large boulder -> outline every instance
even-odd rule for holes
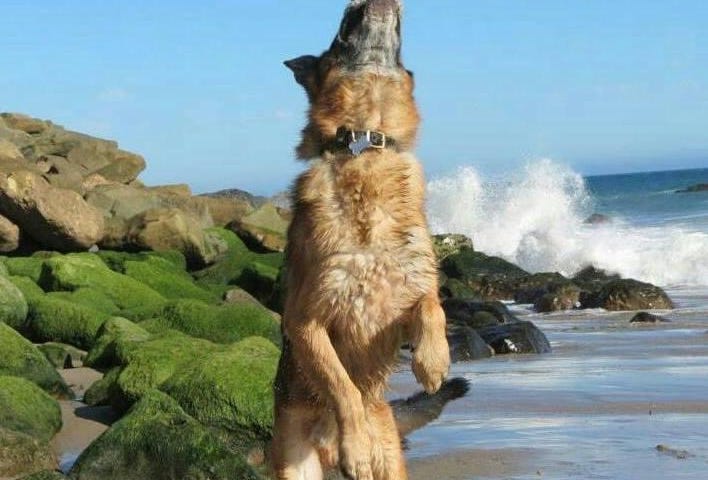
[[[21,432],[44,441],[49,441],[59,430],[62,424],[61,412],[57,401],[36,385],[28,380],[18,377],[0,375],[0,428]]]
[[[70,395],[69,389],[54,368],[42,353],[32,344],[9,326],[0,322],[0,369],[0,375],[10,375],[24,378],[36,384],[49,393],[66,396]]]
[[[24,475],[56,468],[57,462],[47,442],[17,431],[0,427],[0,478],[16,478],[20,475]]]
[[[580,300],[582,293],[580,288],[573,284],[565,284],[557,287],[537,298],[534,303],[534,307],[536,311],[544,313],[557,311],[570,310],[581,306]]]
[[[29,313],[24,329],[28,337],[37,342],[57,342],[69,344],[82,349],[92,348],[95,336],[103,322],[109,318],[109,314],[90,307],[47,295],[29,298]]]
[[[221,227],[225,227],[230,224],[237,222],[254,211],[254,207],[248,200],[232,197],[214,197],[204,196],[210,212],[215,226]]]
[[[103,235],[104,221],[101,212],[86,203],[78,193],[68,190],[54,187],[37,174],[24,170],[6,174],[0,172],[0,213],[17,225],[36,242],[49,248],[61,251],[87,249],[98,242]]]
[[[218,296],[195,284],[192,276],[168,260],[157,256],[147,256],[139,260],[129,260],[124,262],[123,267],[124,274],[148,286],[168,299],[192,299],[199,300],[209,303],[215,303],[219,300]]]
[[[19,227],[0,214],[0,253],[14,252],[20,246],[20,232]]]
[[[492,300],[513,299],[519,279],[528,277],[529,273],[517,266],[501,258],[487,255],[468,248],[463,248],[459,252],[449,255],[441,261],[441,269],[447,278],[458,280],[474,292],[476,296],[486,300]]]
[[[674,309],[673,303],[665,292],[659,287],[632,279],[621,279],[611,281],[603,285],[599,290],[587,295],[581,299],[583,308],[602,308],[612,311],[658,309]]]
[[[138,325],[124,318],[118,317],[113,317],[104,322],[97,333],[94,345],[88,353],[84,361],[85,365],[93,368],[104,369],[115,366],[122,365],[126,361],[129,350],[137,343],[147,341],[151,337],[150,333]]]
[[[158,251],[171,250],[178,250],[184,254],[191,268],[200,268],[212,263],[217,253],[210,248],[201,225],[194,218],[175,208],[159,208],[148,210],[134,217],[130,222],[127,230],[126,241],[128,245],[136,249],[146,249]]]
[[[28,309],[27,302],[21,290],[16,287],[9,278],[0,274],[0,322],[4,322],[14,328],[19,329],[23,326],[27,317]]]
[[[473,360],[490,357],[494,355],[494,351],[474,329],[465,325],[450,323],[447,329],[447,338],[450,351],[450,359],[454,363]]]
[[[443,302],[442,307],[445,312],[449,322],[460,324],[476,329],[485,328],[485,327],[518,322],[519,320],[504,304],[498,301],[492,301],[484,302],[472,300],[460,299],[448,299]]]
[[[286,243],[286,234],[289,223],[287,219],[283,217],[275,206],[271,203],[267,202],[251,213],[243,217],[238,221],[230,225],[244,240],[250,248],[263,251],[273,251],[280,252],[284,251]]]
[[[197,360],[187,367],[176,372],[161,388],[179,403],[186,412],[205,424],[232,430],[242,429],[259,434],[265,439],[271,435],[273,419],[273,380],[275,376],[280,352],[270,341],[259,337],[250,337],[232,345],[225,350],[214,352]]]
[[[71,478],[78,480],[171,480],[175,479],[246,480],[256,480],[260,478],[240,454],[233,449],[228,441],[201,424],[181,408],[175,400],[160,392],[149,391],[130,411],[126,416],[116,423],[95,441],[82,453],[71,472]]]

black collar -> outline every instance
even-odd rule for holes
[[[325,144],[324,150],[334,151],[346,151],[350,154],[356,156],[369,149],[377,149],[381,150],[387,148],[396,149],[396,143],[394,139],[381,132],[369,130],[352,130],[345,127],[339,127],[333,140]]]

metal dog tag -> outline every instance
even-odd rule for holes
[[[365,150],[372,146],[370,139],[365,136],[361,136],[355,141],[350,142],[348,146],[353,155],[357,156],[361,154]]]

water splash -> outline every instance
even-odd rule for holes
[[[629,277],[665,286],[678,285],[708,285],[708,232],[673,225],[651,226],[637,226],[620,219],[608,224],[588,225],[583,222],[592,211],[594,202],[582,176],[562,164],[545,159],[530,163],[523,169],[502,182],[487,182],[471,167],[460,168],[454,175],[431,181],[428,185],[428,213],[432,230],[436,233],[454,232],[466,234],[474,240],[475,248],[486,253],[503,257],[530,271],[558,271],[569,276],[589,264]]]

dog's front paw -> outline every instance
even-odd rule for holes
[[[373,480],[371,464],[371,445],[369,437],[366,433],[359,435],[347,435],[343,436],[340,446],[340,467],[344,476],[350,480]]]
[[[414,351],[412,362],[412,370],[417,380],[424,388],[427,393],[431,394],[438,391],[447,375],[449,370],[450,360],[449,347],[445,336],[439,336],[437,337],[424,337]]]

